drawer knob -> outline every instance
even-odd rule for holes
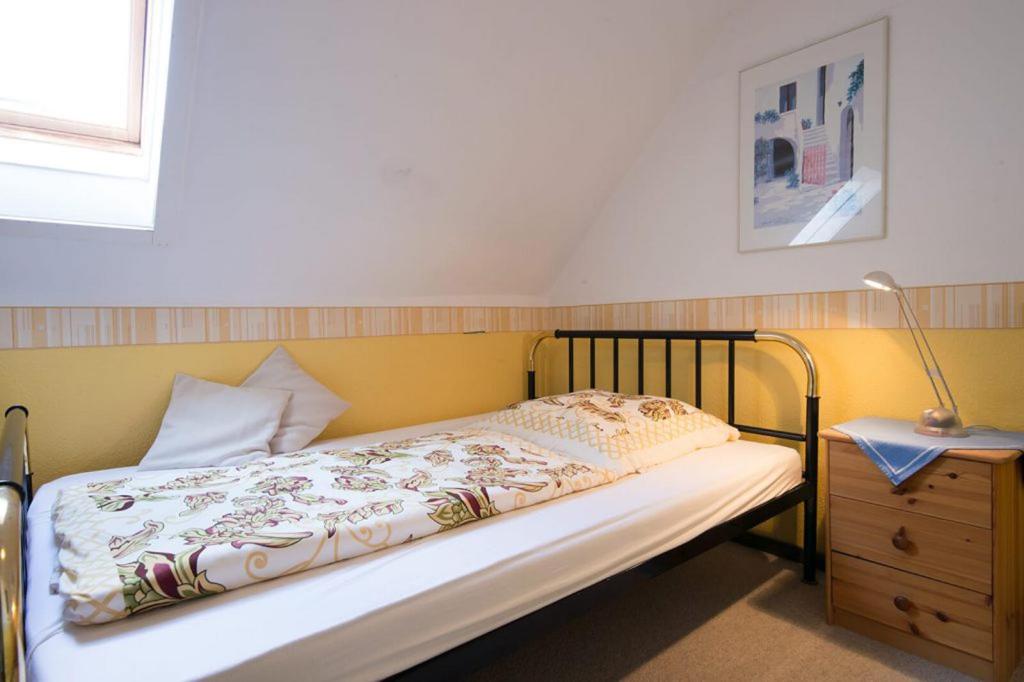
[[[910,547],[910,542],[907,536],[905,527],[901,526],[897,532],[892,536],[892,545],[897,549],[904,551]]]
[[[950,621],[949,616],[942,611],[937,611],[934,616],[940,621],[945,623]]]
[[[897,595],[893,600],[893,603],[896,608],[901,611],[906,612],[910,610],[913,605],[911,601],[906,597],[901,595]]]

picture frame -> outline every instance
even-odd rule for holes
[[[886,231],[888,43],[888,18],[882,19],[740,72],[740,155],[738,247],[742,252],[858,240],[884,238]]]

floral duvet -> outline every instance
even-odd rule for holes
[[[65,619],[81,624],[101,623],[350,558],[615,480],[616,474],[596,465],[565,457],[518,438],[483,429],[465,429],[353,449],[303,452],[257,460],[241,466],[155,472],[64,489],[53,508],[53,519],[59,545],[59,589],[65,600]]]

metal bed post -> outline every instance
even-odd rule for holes
[[[671,349],[671,339],[665,339],[665,396],[670,398],[672,394],[671,375],[672,360]]]
[[[637,394],[644,394],[644,338],[637,338],[637,362],[638,366],[637,371]]]
[[[568,389],[570,393],[575,390],[574,383],[575,376],[574,363],[574,349],[575,345],[574,340],[570,339],[568,346]]]
[[[806,398],[806,419],[805,462],[804,481],[814,488],[815,494],[809,497],[804,503],[802,562],[803,566],[803,583],[816,584],[817,526],[818,455],[819,407],[819,396],[809,394]]]
[[[771,341],[783,343],[795,351],[804,363],[807,376],[804,441],[805,463],[803,476],[805,485],[809,487],[809,493],[803,503],[803,533],[801,553],[802,569],[802,581],[807,584],[816,584],[817,538],[818,450],[818,442],[820,398],[818,394],[817,371],[813,358],[808,349],[799,341],[790,335],[779,332],[766,331],[754,333],[757,341]]]
[[[730,339],[728,342],[727,375],[727,381],[728,385],[727,390],[727,419],[728,423],[735,424],[735,340]]]
[[[613,341],[613,392],[619,392],[619,341],[616,337]]]
[[[589,386],[592,390],[595,388],[596,366],[596,340],[591,337],[589,345]]]
[[[694,405],[699,409],[702,405],[702,343],[700,339],[695,339],[695,369],[694,373],[695,391],[695,398]]]
[[[536,352],[544,340],[556,338],[552,334],[546,333],[536,337],[532,344],[528,355],[527,372],[527,391],[528,399],[534,399],[537,397],[536,392],[536,381],[535,360]]]
[[[4,412],[5,419],[0,438],[0,517],[3,521],[0,525],[0,639],[2,643],[2,656],[0,668],[4,682],[20,682],[26,679],[24,629],[24,541],[26,526],[25,516],[32,494],[27,425],[28,411],[23,405],[13,405]]]

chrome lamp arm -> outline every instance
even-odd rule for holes
[[[923,411],[915,431],[924,435],[947,437],[963,437],[968,435],[960,418],[958,406],[925,333],[906,293],[887,272],[875,271],[864,275],[863,282],[871,287],[895,294],[901,312],[907,324],[923,367],[939,403],[938,407],[930,408]],[[948,408],[935,378],[938,378],[949,404]]]

